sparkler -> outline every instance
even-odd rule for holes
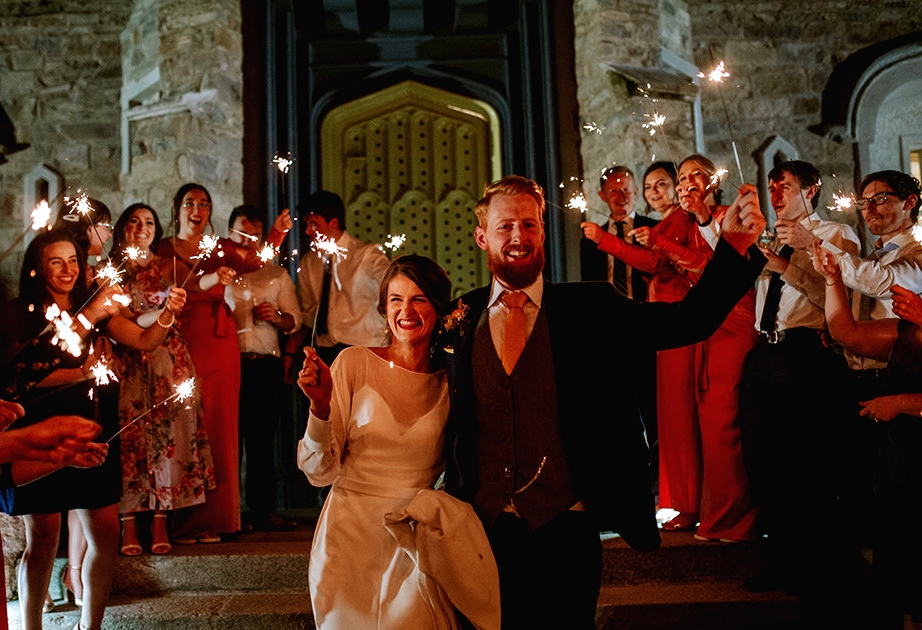
[[[55,332],[50,342],[75,357],[79,357],[82,351],[82,340],[75,329],[74,321],[67,312],[60,309],[57,304],[53,304],[45,310],[45,318],[49,321]],[[76,320],[88,330],[92,329],[92,325],[86,317],[78,313]]]
[[[41,200],[32,211],[30,215],[32,223],[30,227],[23,231],[3,254],[0,254],[0,262],[2,262],[23,240],[30,231],[39,231],[45,229],[50,230],[51,226],[49,224],[51,212],[51,207],[47,200]]]
[[[236,229],[232,228],[228,228],[230,232],[240,235],[242,237],[254,242],[258,240],[258,237]]]
[[[268,243],[267,243],[258,251],[257,255],[263,263],[267,263],[273,259],[277,256],[279,252],[275,247]]]
[[[219,237],[215,235],[203,235],[200,240],[198,248],[198,255],[191,257],[196,261],[179,288],[184,288],[190,277],[192,277],[202,260],[207,259],[219,245]]]
[[[833,210],[843,212],[852,208],[854,204],[854,199],[852,195],[841,195],[834,192],[833,197],[834,204],[828,207],[829,210]]]
[[[64,204],[69,207],[69,214],[62,216],[63,220],[74,222],[78,222],[81,216],[86,219],[89,228],[93,230],[96,235],[97,239],[100,243],[104,242],[99,233],[97,225],[90,216],[90,212],[96,212],[87,194],[78,189],[76,198],[72,199],[65,197]],[[97,263],[101,258],[101,256],[97,256]]]
[[[665,125],[667,119],[665,115],[655,110],[657,100],[651,97],[648,91],[651,87],[648,82],[646,89],[639,86],[636,89],[640,96],[650,101],[653,105],[652,113],[644,113],[643,116],[648,121],[641,124],[642,128],[648,131],[649,136],[654,136],[658,130],[661,134],[666,145],[667,154],[672,161],[674,167],[678,172],[678,166],[673,157],[673,153]],[[656,160],[655,153],[651,157],[651,162]]]
[[[108,363],[105,357],[100,357],[98,361],[89,368],[92,375],[95,380],[95,386],[104,386],[110,384],[111,381],[118,382],[118,376],[108,367]],[[88,394],[91,401],[94,396],[94,389],[91,387]]]
[[[407,238],[406,234],[396,235],[387,234],[387,240],[383,243],[383,247],[387,249],[392,252],[395,252],[403,246]]]
[[[576,210],[582,215],[599,214],[591,209],[580,187],[570,196],[563,207],[546,198],[547,205],[555,207],[563,211]],[[574,177],[569,177],[569,183],[575,183],[581,187],[583,182],[582,178]],[[565,190],[568,185],[562,182],[558,185],[561,190]]]
[[[107,444],[129,427],[142,418],[150,414],[157,408],[168,404],[173,401],[183,402],[188,398],[193,395],[195,383],[194,377],[174,385],[175,392],[163,400],[149,408],[134,418],[123,426],[107,440]]]
[[[593,132],[601,136],[602,132],[606,127],[599,125],[592,121],[590,121],[583,125],[583,129],[591,133]]]
[[[725,79],[730,77],[730,73],[726,71],[725,62],[721,60],[708,74],[700,73],[697,75],[702,78],[706,78],[717,86],[717,90],[723,109],[730,138],[735,161],[738,169],[741,183],[745,182],[742,170],[735,138],[728,110],[721,87]]]
[[[310,248],[317,253],[318,257],[326,261],[330,261],[335,257],[337,261],[341,261],[347,257],[348,249],[337,245],[335,240],[327,237],[324,234],[318,233],[314,236]]]

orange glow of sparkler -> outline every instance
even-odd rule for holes
[[[31,213],[32,224],[31,229],[37,231],[43,229],[50,229],[48,225],[50,219],[51,211],[50,205],[48,204],[47,200],[42,200],[33,210]]]
[[[707,74],[699,72],[698,75],[701,78],[705,78],[714,83],[722,83],[725,79],[730,77],[730,74],[726,71],[726,67],[724,61],[720,60],[715,67],[709,72]]]

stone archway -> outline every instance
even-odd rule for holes
[[[922,135],[917,128],[922,114],[922,33],[914,33],[873,45],[858,51],[839,64],[831,75],[823,96],[823,121],[810,130],[841,142],[853,143],[855,148],[855,186],[865,174],[883,169],[893,169],[911,173],[911,154],[922,150]]]

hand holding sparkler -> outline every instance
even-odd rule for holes
[[[219,244],[219,237],[212,235],[203,235],[199,242],[197,255],[192,258],[195,260],[192,267],[180,286],[180,288],[184,288],[189,279],[196,275],[196,271],[202,260],[209,258]]]
[[[579,224],[583,232],[585,238],[597,244],[599,243],[606,232],[597,224],[590,222],[583,222]]]
[[[743,256],[746,256],[749,248],[757,242],[766,225],[765,219],[760,209],[758,190],[754,185],[744,183],[739,189],[739,195],[728,208],[721,225],[721,236]]]
[[[632,229],[628,234],[628,236],[633,238],[636,243],[648,248],[655,248],[660,239],[664,237],[657,231],[648,226],[642,226]]]
[[[305,357],[302,368],[299,372],[297,383],[302,392],[311,400],[310,410],[313,415],[323,420],[328,419],[330,411],[330,403],[332,395],[332,382],[329,368],[320,358],[314,348],[304,347]]]
[[[796,250],[804,250],[812,247],[816,238],[813,233],[798,221],[787,219],[778,219],[775,224],[776,235],[778,240],[782,243],[791,247]]]
[[[11,430],[0,437],[11,442],[10,450],[14,452],[13,459],[36,461],[66,464],[74,460],[77,455],[87,449],[90,441],[100,433],[102,427],[95,422],[78,416],[66,415],[68,416],[54,416],[30,426]],[[3,461],[11,461],[5,456],[0,456]]]
[[[70,465],[79,468],[89,468],[101,465],[105,460],[108,454],[108,443],[102,443],[90,442],[86,450],[80,453],[77,453],[73,461]]]

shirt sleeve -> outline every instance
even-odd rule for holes
[[[346,424],[349,420],[352,393],[347,381],[343,376],[343,362],[338,357],[331,368],[331,376],[333,384],[329,420],[322,420],[310,412],[304,437],[299,441],[297,456],[299,468],[305,473],[310,483],[316,487],[331,485],[340,474],[346,436]]]
[[[847,286],[863,294],[877,298],[888,298],[893,286],[897,284],[916,293],[922,293],[922,245],[911,243],[903,246],[898,258],[890,262],[862,259],[857,255],[849,253],[824,240],[823,247],[834,253],[840,268],[843,282]]]

